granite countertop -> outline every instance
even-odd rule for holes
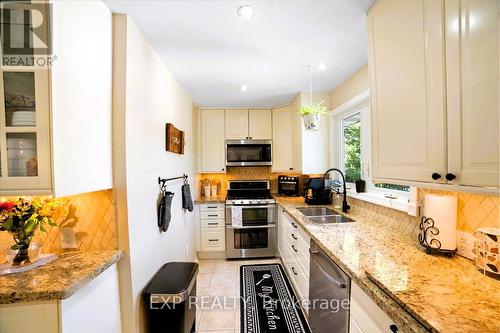
[[[198,197],[194,202],[195,204],[214,203],[225,203],[226,197],[225,193],[224,195],[220,195],[207,197],[203,196]]]
[[[458,256],[451,259],[440,256],[427,255],[415,240],[380,222],[365,220],[358,216],[346,214],[357,221],[356,223],[320,225],[311,222],[295,208],[305,206],[303,199],[275,197],[278,203],[311,237],[374,301],[382,309],[394,320],[401,332],[500,332],[500,282],[479,273],[472,261]]]
[[[124,252],[117,250],[90,250],[88,251],[69,251],[58,254],[58,257],[53,261],[43,266],[26,272],[0,276],[0,304],[54,300],[68,298],[112,265],[120,260]]]

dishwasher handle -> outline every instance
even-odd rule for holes
[[[346,283],[342,283],[337,280],[333,277],[331,275],[320,263],[316,260],[315,255],[319,254],[319,251],[310,249],[309,251],[311,255],[311,257],[315,263],[323,273],[324,274],[335,284],[338,288],[343,289],[347,288],[347,284]]]

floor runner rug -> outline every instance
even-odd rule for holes
[[[287,278],[281,265],[277,264],[265,264],[263,265],[245,265],[240,267],[240,293],[241,299],[240,303],[241,329],[241,333],[266,333],[275,332],[284,333],[288,332],[299,333],[309,333],[311,332],[292,288]]]

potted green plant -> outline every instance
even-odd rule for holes
[[[23,198],[15,200],[0,202],[0,231],[9,231],[13,237],[15,243],[10,249],[15,252],[15,256],[13,260],[13,266],[19,266],[30,263],[30,259],[28,253],[32,239],[36,231],[39,229],[43,232],[46,232],[45,225],[48,224],[52,226],[56,226],[56,221],[65,217],[67,214],[66,201],[53,199],[52,198],[27,200]]]
[[[299,108],[298,113],[303,119],[304,125],[306,130],[318,130],[320,126],[320,116],[324,114],[328,114],[327,107],[323,106],[324,100],[316,104],[307,105],[303,105]]]

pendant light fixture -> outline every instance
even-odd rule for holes
[[[312,131],[319,130],[320,126],[320,116],[323,114],[327,114],[327,108],[321,105],[325,102],[323,101],[316,104],[313,103],[313,93],[312,74],[311,65],[306,65],[308,75],[309,83],[309,104],[302,104],[298,111],[299,115],[301,115],[304,123],[305,131]]]

